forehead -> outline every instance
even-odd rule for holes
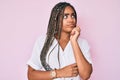
[[[74,13],[74,11],[72,7],[68,6],[67,6],[64,11],[64,13]]]

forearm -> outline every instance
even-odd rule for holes
[[[76,62],[78,67],[79,73],[80,76],[85,80],[89,78],[92,72],[92,65],[90,64],[89,63],[85,58],[81,50],[77,41],[75,40],[71,40],[71,42],[74,54]]]
[[[79,74],[72,74],[78,72],[77,69],[78,71],[77,66],[76,64],[71,64],[62,68],[51,71],[44,71],[34,70],[32,67],[28,66],[28,79],[31,80],[51,80],[57,78],[63,78],[64,77],[65,78],[70,77],[74,77],[78,75]],[[74,71],[75,71],[75,72],[74,73]]]
[[[48,71],[33,71],[30,76],[29,79],[32,80],[52,80],[50,76],[50,72]]]
[[[41,71],[32,69],[29,65],[28,72],[28,79],[31,80],[52,80],[52,78],[50,74],[50,71]]]

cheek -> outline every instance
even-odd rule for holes
[[[76,23],[76,19],[74,19],[74,23]]]
[[[67,23],[67,21],[63,20],[63,25],[64,27]]]
[[[64,21],[62,26],[62,30],[65,30],[67,25],[65,21]]]

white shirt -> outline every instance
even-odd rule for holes
[[[46,59],[46,61],[50,66],[52,69],[56,69],[55,68],[57,69],[62,68],[66,66],[71,64],[76,63],[75,60],[75,59],[72,47],[70,41],[69,41],[64,50],[64,52],[60,46],[59,51],[59,61],[58,58],[58,45],[59,45],[57,40],[55,38],[53,42],[53,43],[49,49]],[[43,47],[45,39],[45,37],[41,37],[37,39],[33,48],[32,56],[31,57],[27,63],[29,65],[36,70],[41,70],[45,71],[45,70],[41,63],[40,58],[41,51]],[[80,47],[82,52],[86,59],[89,63],[92,63],[91,56],[90,58],[89,46],[86,40],[81,38],[79,38],[78,41]],[[53,80],[80,80],[80,76],[78,75],[77,77],[65,78],[57,78]]]

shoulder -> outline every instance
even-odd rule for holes
[[[43,47],[45,41],[46,35],[41,35],[43,36],[40,36],[37,38],[35,42],[35,46],[39,47],[39,48]]]
[[[86,43],[87,45],[88,41],[86,39],[82,38],[78,38],[78,43],[81,44],[82,44]]]
[[[83,48],[89,48],[89,45],[87,40],[83,38],[78,38],[78,44]]]
[[[42,44],[44,40],[45,42],[46,35],[43,35],[39,36],[36,40],[36,42],[41,43],[42,41]]]

